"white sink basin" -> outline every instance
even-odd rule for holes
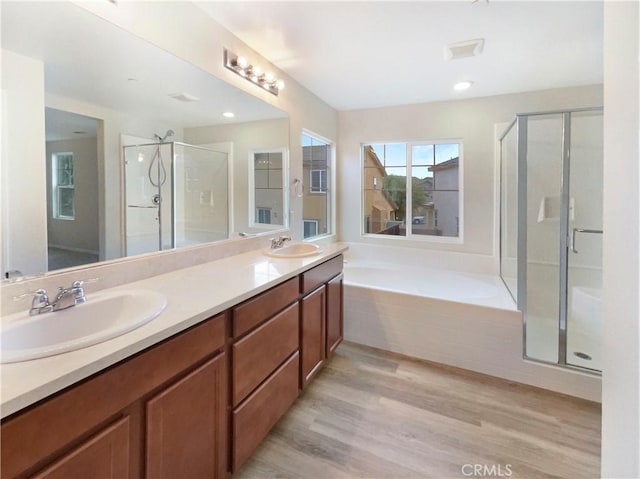
[[[274,249],[269,249],[263,252],[268,256],[278,258],[295,258],[311,256],[321,253],[322,251],[318,245],[309,243],[294,242],[280,248]]]
[[[5,363],[15,362],[55,355],[93,345],[121,335],[139,327],[154,319],[165,309],[167,302],[163,295],[150,290],[132,290],[114,292],[87,294],[87,302],[61,311],[46,313],[30,317],[28,311],[14,314],[3,318],[0,334],[1,356],[0,362]]]

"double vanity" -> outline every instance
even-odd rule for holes
[[[223,477],[238,470],[312,379],[342,340],[342,271],[344,246],[333,244],[312,252],[312,247],[290,245],[278,257],[254,251],[160,275],[93,294],[118,296],[129,290],[149,290],[166,297],[166,307],[158,317],[125,334],[94,345],[59,355],[2,365],[2,478],[17,477],[61,478],[68,477]],[[79,312],[91,302],[91,293],[87,291],[88,303],[76,307]],[[49,321],[57,321],[56,313],[47,313]]]

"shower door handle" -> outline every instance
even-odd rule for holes
[[[599,234],[603,234],[603,230],[587,229],[577,228],[573,228],[572,233],[571,239],[570,248],[573,253],[578,253],[578,251],[575,247],[575,239],[576,233],[582,233]]]

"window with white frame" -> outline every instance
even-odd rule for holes
[[[52,156],[52,195],[53,217],[57,219],[72,220],[75,218],[75,199],[74,176],[74,160],[73,153],[69,152],[63,153],[54,153]]]
[[[271,208],[256,207],[256,223],[265,224],[271,224]]]
[[[309,220],[305,219],[303,220],[304,224],[304,235],[303,237],[304,239],[316,236],[318,235],[318,226],[319,222],[316,220]]]
[[[315,170],[310,170],[310,193],[326,193],[327,189],[327,169],[317,169]]]
[[[421,141],[417,142],[379,143],[364,144],[362,153],[363,163],[363,234],[387,235],[412,238],[436,236],[461,239],[461,213],[462,142],[458,141]]]
[[[302,137],[303,169],[304,178],[308,178],[308,187],[304,188],[303,201],[304,238],[310,238],[331,233],[332,223],[332,197],[331,184],[332,178],[331,173],[333,165],[333,144],[307,133],[303,133]]]

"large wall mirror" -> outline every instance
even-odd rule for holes
[[[249,170],[246,158],[255,148],[279,148],[289,144],[289,121],[286,113],[234,87],[70,2],[1,2],[2,92],[2,243],[2,278],[34,274],[142,253],[224,239],[240,231],[252,231],[254,217],[249,214]],[[281,225],[286,225],[283,211]]]

